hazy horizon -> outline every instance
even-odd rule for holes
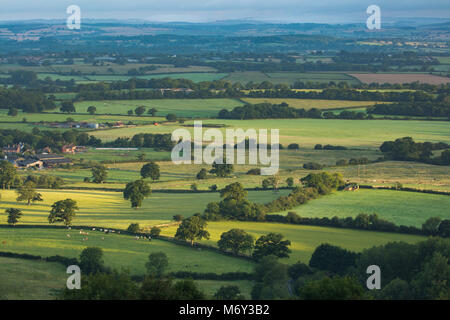
[[[431,0],[426,2],[415,0],[401,0],[393,2],[386,0],[377,1],[371,0],[346,0],[340,1],[318,0],[313,2],[301,0],[287,0],[267,1],[243,0],[238,3],[222,0],[211,0],[205,1],[195,0],[187,1],[173,0],[159,1],[129,0],[125,2],[116,0],[98,0],[94,2],[89,0],[61,0],[57,2],[48,0],[42,0],[37,3],[29,3],[29,0],[2,0],[3,9],[0,13],[0,21],[37,20],[58,20],[67,18],[66,8],[70,5],[78,5],[81,9],[82,19],[141,20],[152,22],[213,22],[235,20],[246,20],[266,22],[291,23],[357,23],[365,21],[367,17],[366,10],[368,6],[374,4],[380,6],[382,17],[387,19],[416,18],[441,18],[446,19],[450,17],[450,2],[446,0]]]

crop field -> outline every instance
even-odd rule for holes
[[[54,202],[70,198],[77,201],[79,209],[73,222],[74,225],[95,226],[126,229],[132,223],[139,223],[141,227],[148,227],[171,222],[174,215],[179,214],[188,217],[196,213],[202,213],[208,203],[220,200],[219,193],[198,193],[194,195],[190,193],[154,193],[143,201],[142,207],[136,210],[131,208],[129,201],[123,199],[123,194],[119,192],[88,190],[39,190],[44,200],[28,206],[25,202],[16,202],[17,194],[11,190],[5,190],[1,192],[2,198],[0,205],[0,223],[6,223],[7,215],[3,212],[10,207],[19,208],[23,213],[20,224],[36,224],[47,225],[51,206]],[[273,200],[282,195],[287,195],[289,191],[284,189],[277,193],[270,191],[250,191],[248,196],[249,200],[259,203],[265,203]]]
[[[231,99],[156,99],[152,100],[129,100],[107,101],[85,101],[76,103],[75,106],[78,113],[87,113],[87,108],[90,106],[96,106],[98,114],[127,114],[127,111],[131,109],[133,110],[139,106],[145,106],[147,110],[151,108],[155,108],[159,111],[155,114],[158,116],[164,116],[170,113],[173,113],[180,117],[215,117],[221,109],[227,109],[231,110],[235,107],[244,105],[243,103],[237,100]]]
[[[244,84],[251,82],[259,83],[264,81],[268,81],[274,84],[292,84],[297,81],[308,82],[325,82],[327,83],[331,81],[338,82],[344,81],[350,84],[356,84],[360,82],[357,79],[344,73],[327,73],[323,72],[311,73],[282,72],[274,73],[266,73],[255,71],[249,71],[247,72],[235,72],[231,73],[226,77],[223,80],[234,82],[240,82]]]
[[[347,191],[343,191],[334,193],[309,202],[305,204],[289,210],[298,214],[303,217],[327,217],[331,218],[337,216],[342,218],[351,216],[354,217],[360,213],[371,214],[376,213],[382,218],[400,225],[421,227],[422,223],[430,217],[439,217],[442,219],[450,219],[450,196],[401,191],[383,190],[371,190],[361,189],[353,192]],[[287,212],[276,213],[278,214],[286,214]]]
[[[350,74],[364,83],[385,83],[398,84],[416,82],[416,81],[424,83],[434,84],[436,85],[448,83],[450,82],[450,78],[433,75],[427,74],[401,73],[395,74],[382,73],[372,74],[368,74],[361,73],[357,74]]]
[[[340,247],[359,252],[366,248],[394,241],[402,241],[412,243],[426,239],[420,236],[379,232],[372,232],[356,230],[322,227],[273,223],[222,221],[220,222],[209,222],[206,229],[211,235],[211,239],[200,241],[208,244],[215,245],[220,238],[221,234],[235,228],[242,229],[256,237],[273,232],[284,234],[285,238],[291,241],[291,247],[292,252],[289,258],[280,260],[286,263],[292,264],[299,260],[307,264],[311,256],[316,247],[323,243],[329,243]],[[162,234],[167,235],[174,235],[176,230],[175,226],[162,229]]]
[[[279,139],[282,144],[298,143],[302,146],[312,147],[316,144],[324,144],[341,145],[349,147],[378,148],[385,141],[407,136],[413,137],[415,141],[450,142],[450,128],[446,122],[434,121],[414,121],[368,120],[304,119],[233,120],[213,119],[203,120],[203,124],[225,125],[228,129],[241,128],[245,130],[252,128],[257,129],[265,129],[274,128],[279,129]],[[170,133],[177,128],[178,124],[171,123],[158,126],[140,126],[133,128],[128,128],[96,131],[91,134],[105,141],[110,141],[120,137],[131,137],[138,133]],[[193,128],[191,126],[188,130],[192,132]],[[193,122],[186,121],[185,125]]]
[[[278,104],[285,102],[291,107],[296,108],[302,108],[306,110],[310,109],[315,108],[323,110],[342,108],[340,109],[364,107],[371,106],[377,103],[376,101],[357,101],[335,100],[306,99],[294,99],[290,98],[286,99],[280,98],[244,98],[243,101],[253,104],[261,103],[265,103]]]
[[[211,272],[220,273],[237,271],[250,272],[253,267],[253,263],[249,261],[224,255],[208,250],[199,250],[185,246],[178,245],[167,241],[153,239],[152,241],[141,239],[137,240],[133,236],[114,234],[115,233],[105,234],[103,232],[88,230],[89,236],[81,235],[78,230],[72,230],[41,228],[0,228],[0,242],[6,241],[6,244],[0,244],[0,250],[18,253],[26,253],[45,257],[57,255],[68,257],[78,257],[84,248],[95,246],[103,249],[105,265],[118,269],[124,268],[129,270],[131,274],[144,274],[146,262],[150,253],[161,251],[165,252],[169,260],[169,272],[174,271]]]

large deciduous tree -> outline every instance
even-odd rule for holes
[[[68,101],[63,101],[61,104],[60,110],[61,112],[70,113],[75,113],[76,111],[75,107],[73,103],[74,102]]]
[[[22,215],[22,214],[21,210],[14,208],[9,208],[5,210],[5,212],[8,216],[7,219],[7,223],[14,226],[17,224]]]
[[[153,277],[159,277],[163,276],[164,272],[165,272],[169,265],[168,259],[167,255],[163,252],[154,252],[149,255],[148,261],[146,264],[146,268],[149,275]]]
[[[230,231],[222,233],[221,237],[218,243],[219,248],[224,251],[231,250],[233,254],[237,255],[244,252],[249,251],[253,248],[254,240],[253,236],[247,233],[241,229],[231,229]]]
[[[153,181],[159,180],[160,176],[160,170],[159,165],[153,162],[149,162],[142,167],[140,173],[143,179],[150,177]]]
[[[98,165],[100,166],[96,166],[91,169],[92,174],[94,183],[101,183],[105,182],[108,174],[108,171],[106,167],[102,165]]]
[[[272,255],[281,258],[285,258],[289,257],[289,253],[292,251],[287,247],[291,245],[291,240],[283,240],[283,235],[279,233],[270,233],[262,236],[255,242],[255,249],[253,255],[256,259],[260,260],[262,257]]]
[[[51,207],[49,218],[48,216],[49,223],[62,222],[67,226],[70,226],[75,215],[75,211],[79,210],[78,206],[76,201],[69,198],[70,199],[61,200],[54,203]]]
[[[17,189],[16,190],[17,195],[18,193],[17,201],[27,201],[27,205],[31,205],[31,202],[39,201],[43,201],[42,196],[40,193],[36,192],[35,185],[32,181],[27,181],[21,186]]]
[[[151,189],[147,183],[147,182],[141,179],[142,180],[137,180],[133,182],[128,183],[125,188],[123,192],[124,199],[126,200],[130,200],[131,204],[131,207],[137,209],[137,208],[142,206],[142,203],[143,199],[151,194]]]
[[[210,235],[208,231],[205,230],[206,226],[207,226],[207,222],[200,217],[196,215],[184,220],[183,221],[178,228],[174,238],[192,242],[191,243],[192,246],[195,240],[209,239]]]
[[[4,160],[3,160],[1,161],[0,162],[0,183],[2,187],[2,189],[8,188],[9,189],[12,185],[13,187],[14,182],[18,176],[17,171],[13,164],[8,161]]]

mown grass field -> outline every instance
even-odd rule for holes
[[[289,258],[280,261],[291,264],[300,260],[305,263],[308,263],[311,256],[316,247],[323,243],[328,243],[359,252],[366,248],[387,243],[393,241],[404,241],[410,243],[420,241],[425,239],[425,237],[400,234],[377,232],[373,232],[345,229],[307,226],[273,223],[247,222],[224,221],[222,222],[209,222],[207,228],[211,236],[210,240],[203,240],[201,241],[215,246],[221,234],[234,228],[242,229],[251,234],[257,238],[262,235],[274,232],[283,234],[285,238],[291,241],[291,247],[292,252]],[[169,235],[173,235],[176,231],[176,227],[163,228],[162,234]]]
[[[279,214],[285,214],[289,211],[295,212],[302,217],[327,217],[331,218],[337,216],[342,218],[351,216],[354,217],[360,213],[371,214],[376,213],[380,217],[399,225],[403,225],[420,227],[425,220],[431,217],[439,217],[442,219],[450,219],[450,196],[390,190],[373,190],[361,189],[353,192],[347,191],[336,192],[330,195],[325,196],[284,212],[276,213]]]
[[[90,190],[39,190],[44,200],[28,206],[25,202],[16,202],[17,194],[11,190],[2,190],[0,206],[0,224],[7,222],[7,215],[4,213],[5,209],[12,207],[22,209],[23,215],[19,224],[34,224],[47,225],[51,206],[54,202],[68,198],[76,200],[79,208],[72,225],[96,226],[125,229],[132,223],[139,223],[142,228],[171,222],[174,215],[181,214],[188,217],[196,213],[202,213],[208,203],[220,200],[219,193],[155,193],[143,201],[142,207],[136,210],[131,208],[129,201],[124,200],[122,192],[113,192]],[[289,190],[283,190],[278,193],[270,191],[250,191],[248,198],[252,201],[259,203],[265,203],[273,200],[282,195],[288,194]]]
[[[0,228],[0,243],[6,240],[6,244],[0,244],[0,250],[18,253],[27,253],[44,257],[58,255],[78,258],[83,248],[95,246],[103,249],[105,265],[109,266],[115,269],[128,269],[131,274],[144,274],[146,262],[150,253],[162,251],[169,257],[169,272],[174,271],[211,272],[220,274],[234,271],[251,272],[254,264],[249,261],[224,255],[208,250],[200,250],[186,246],[178,245],[167,241],[155,240],[150,241],[142,239],[137,240],[132,236],[113,234],[105,234],[99,231],[88,231],[88,236],[81,235],[78,230],[71,230],[42,228]]]
[[[357,101],[335,100],[306,99],[294,99],[290,98],[286,99],[280,98],[244,98],[242,100],[252,104],[263,103],[279,104],[285,102],[291,107],[296,108],[302,108],[306,110],[310,109],[315,108],[323,110],[341,108],[343,109],[348,108],[362,107],[371,106],[377,103],[376,101]]]
[[[128,110],[132,109],[133,110],[139,106],[145,106],[147,110],[151,108],[155,108],[159,111],[155,114],[158,116],[164,116],[170,113],[173,113],[180,117],[215,117],[221,109],[231,109],[237,106],[243,106],[242,102],[232,99],[155,99],[151,100],[127,100],[105,101],[85,101],[76,103],[75,106],[78,113],[87,113],[87,108],[90,106],[96,106],[98,114],[127,114]]]
[[[217,119],[203,120],[203,124],[223,124],[230,129],[241,128],[245,130],[252,128],[257,129],[279,129],[279,135],[280,143],[286,145],[290,143],[298,143],[302,146],[312,147],[316,144],[324,144],[341,145],[349,147],[377,148],[385,141],[407,136],[413,137],[415,141],[420,142],[426,141],[435,142],[450,142],[450,127],[446,122],[434,121],[418,121],[366,120],[308,119],[227,120]],[[106,141],[110,141],[120,137],[130,137],[138,133],[170,133],[180,125],[173,122],[159,126],[140,126],[132,128],[127,128],[95,131],[93,135]],[[193,128],[186,127],[192,134]],[[193,124],[190,120],[184,124]],[[224,127],[218,130],[225,131]]]

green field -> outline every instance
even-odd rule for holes
[[[65,122],[67,118],[71,118],[77,122],[100,123],[123,121],[125,123],[131,121],[136,124],[146,124],[153,123],[153,121],[161,121],[166,118],[161,117],[136,116],[120,115],[108,115],[104,114],[92,115],[86,113],[82,114],[53,113],[59,110],[52,110],[51,112],[37,113],[26,113],[19,111],[17,116],[7,116],[8,111],[4,109],[0,109],[0,122],[4,125],[18,126],[25,125],[31,126],[42,121],[49,122]],[[22,122],[23,118],[27,119],[27,123]]]
[[[164,78],[181,79],[186,79],[195,82],[210,81],[219,80],[223,78],[228,75],[225,73],[220,73],[196,72],[198,73],[190,72],[192,73],[186,72],[188,73],[170,73],[152,74],[135,76],[123,75],[92,75],[90,74],[84,77],[88,80],[93,81],[101,81],[105,82],[112,81],[126,81],[132,78],[145,79],[160,79]]]
[[[341,109],[350,108],[371,106],[377,103],[376,101],[357,101],[335,100],[306,99],[296,99],[290,98],[286,99],[280,98],[244,98],[243,101],[253,104],[261,103],[265,103],[278,104],[285,102],[291,107],[296,108],[302,108],[308,110],[314,108],[325,110],[332,109],[343,108]]]
[[[303,217],[327,217],[331,218],[335,216],[341,217],[354,217],[360,213],[371,214],[376,213],[380,217],[396,224],[401,225],[421,227],[425,220],[431,217],[439,217],[442,219],[450,219],[450,197],[442,195],[429,194],[401,191],[361,189],[353,192],[343,191],[334,193],[309,202],[305,204],[289,210]],[[278,214],[286,214],[287,212],[276,213]]]
[[[304,119],[278,119],[256,120],[233,120],[211,119],[204,120],[202,124],[222,124],[230,128],[241,128],[245,130],[250,128],[259,129],[279,129],[280,143],[285,145],[291,143],[298,143],[303,146],[312,147],[316,144],[324,144],[341,145],[351,147],[377,148],[385,141],[407,136],[413,137],[415,141],[450,142],[450,127],[446,122],[436,121],[413,121],[370,120]],[[130,137],[138,133],[170,133],[180,125],[171,123],[158,126],[140,126],[133,128],[126,128],[114,130],[103,130],[92,133],[97,137],[108,142],[119,137]],[[190,120],[184,124],[192,124]],[[187,128],[192,132],[193,128]]]
[[[214,193],[155,193],[143,201],[142,207],[136,210],[131,208],[129,201],[124,200],[121,192],[74,190],[40,190],[44,201],[27,206],[24,202],[16,203],[17,194],[11,190],[1,191],[0,214],[0,223],[6,223],[7,215],[3,212],[7,208],[12,207],[21,209],[23,213],[20,224],[36,224],[47,225],[50,206],[56,201],[68,198],[76,200],[80,209],[73,222],[74,225],[95,226],[126,229],[132,223],[138,222],[142,228],[171,222],[174,215],[181,214],[187,217],[197,213],[202,213],[208,202],[219,201],[220,197],[218,192]],[[265,203],[287,194],[289,190],[283,190],[278,193],[270,191],[250,191],[248,198],[258,203]]]
[[[253,263],[249,261],[224,255],[208,250],[199,250],[185,246],[178,245],[167,241],[155,240],[150,241],[142,239],[137,240],[132,236],[113,234],[104,234],[104,232],[88,230],[89,236],[81,235],[78,230],[63,230],[40,228],[27,229],[23,228],[0,228],[0,243],[7,242],[0,245],[0,250],[18,253],[26,253],[45,257],[57,255],[68,257],[78,257],[82,250],[87,247],[95,246],[103,248],[105,264],[115,269],[125,268],[129,270],[131,274],[144,274],[146,262],[150,253],[162,251],[167,254],[169,261],[169,271],[188,271],[206,273],[206,272],[221,273],[237,271],[250,272],[253,267]]]
[[[239,82],[243,84],[250,82],[261,83],[259,82],[267,81],[276,84],[292,84],[297,81],[308,82],[320,82],[320,83],[333,81],[337,83],[343,81],[352,84],[356,84],[360,83],[357,79],[344,73],[328,73],[324,72],[308,73],[287,72],[267,73],[256,71],[250,71],[246,72],[233,72],[223,79],[232,82]]]
[[[52,263],[41,261],[33,261],[29,260],[0,257],[0,300],[46,300],[55,299],[55,294],[56,290],[64,288],[68,276],[65,269],[62,264],[56,263]]]
[[[108,150],[93,148],[89,148],[84,152],[66,155],[73,160],[84,161],[135,161],[139,155],[144,154],[146,159],[149,161],[155,161],[170,160],[170,151],[156,151],[152,148],[139,148],[139,150]]]
[[[348,249],[359,252],[366,248],[387,243],[393,241],[403,241],[412,243],[426,239],[426,237],[391,233],[362,231],[356,230],[308,226],[273,223],[241,222],[221,221],[223,222],[209,222],[207,228],[211,235],[211,240],[202,240],[202,242],[214,245],[219,240],[222,233],[234,228],[240,228],[257,237],[271,232],[275,232],[283,234],[285,238],[291,241],[291,247],[292,252],[290,258],[280,260],[288,263],[294,263],[300,260],[305,263],[307,263],[316,247],[323,243],[328,243]],[[166,235],[172,235],[176,232],[176,227],[164,228],[162,233]]]
[[[158,116],[164,116],[170,113],[173,113],[180,117],[215,117],[221,109],[227,109],[231,110],[235,107],[244,105],[240,101],[232,99],[155,99],[153,100],[133,100],[101,101],[87,101],[79,102],[75,104],[77,112],[82,113],[87,113],[87,108],[90,106],[96,106],[98,114],[127,114],[127,111],[131,109],[133,110],[139,106],[144,106],[148,109],[155,108],[159,111],[155,114]]]
[[[0,257],[0,300],[50,300],[54,299],[59,291],[65,287],[68,275],[64,267],[58,263],[20,259]],[[221,286],[236,285],[240,288],[242,294],[248,299],[253,285],[252,281],[243,280],[239,281],[224,281],[202,280],[196,280],[195,282],[204,293],[211,299],[214,294]]]

